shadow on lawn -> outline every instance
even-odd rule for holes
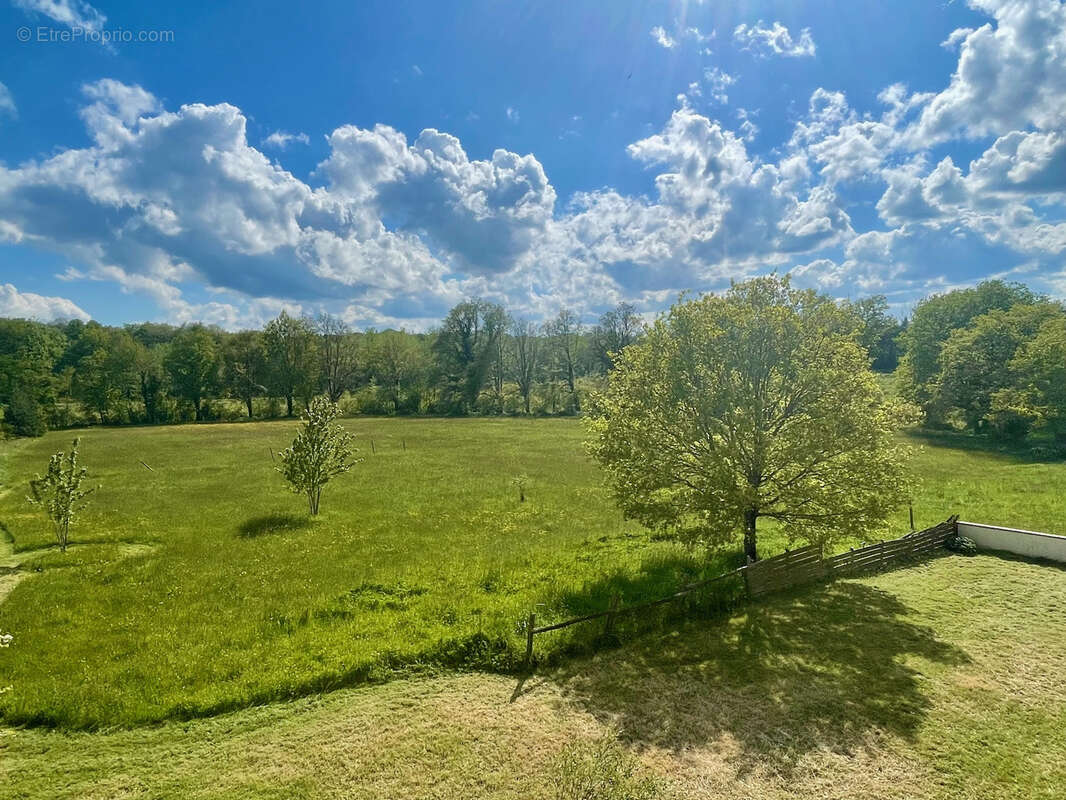
[[[787,773],[805,753],[822,748],[845,755],[863,747],[874,729],[912,739],[930,706],[923,690],[920,659],[945,664],[968,663],[966,653],[937,639],[932,630],[905,619],[908,609],[894,595],[860,583],[840,582],[791,593],[745,607],[730,619],[687,623],[671,633],[646,636],[588,659],[563,666],[554,674],[569,696],[636,746],[650,745],[677,751],[721,741],[742,776],[756,764]]]
[[[307,516],[281,513],[275,513],[248,519],[238,529],[239,535],[243,538],[252,538],[263,535],[306,528],[310,525],[310,520]]]

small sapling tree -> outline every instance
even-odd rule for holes
[[[308,498],[310,515],[318,515],[322,489],[331,477],[345,473],[360,460],[355,458],[351,435],[335,422],[339,410],[336,404],[323,397],[318,397],[312,401],[304,418],[303,426],[290,447],[280,453],[281,465],[276,468],[286,479],[294,493],[303,493]]]
[[[69,531],[77,513],[84,505],[84,498],[92,492],[93,488],[82,488],[87,469],[78,465],[78,450],[80,439],[75,438],[70,453],[58,452],[50,458],[47,470],[44,476],[37,474],[30,484],[32,495],[28,500],[33,504],[42,506],[46,511],[53,524],[56,537],[61,550],[65,553],[69,540]]]

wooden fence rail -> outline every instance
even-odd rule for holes
[[[612,595],[608,610],[538,627],[535,614],[530,614],[526,624],[527,643],[525,661],[527,666],[531,664],[534,636],[599,619],[605,619],[605,633],[609,633],[616,617],[672,602],[693,592],[732,577],[743,575],[745,591],[749,599],[801,585],[848,574],[882,569],[904,558],[926,557],[944,546],[947,539],[956,532],[958,516],[952,516],[948,520],[925,530],[911,533],[896,539],[883,541],[824,558],[819,545],[812,545],[780,554],[684,587],[665,597],[639,604],[620,608],[618,594]]]

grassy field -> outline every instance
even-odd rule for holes
[[[614,732],[647,769],[664,777],[673,798],[782,800],[795,797],[931,800],[1061,799],[1066,781],[1066,617],[1066,573],[1055,567],[985,556],[946,556],[915,567],[775,596],[727,619],[683,624],[523,680],[479,673],[444,675],[340,691],[193,721],[102,733],[0,728],[0,797],[360,798],[382,800],[406,798],[530,800],[553,798],[550,762],[566,743]]]
[[[48,546],[52,535],[42,516],[24,501],[26,481],[70,435],[51,434],[42,440],[6,443],[0,521],[13,543],[5,559],[22,571],[1,577],[0,630],[15,634],[15,645],[0,654],[0,686],[14,687],[0,696],[0,718],[8,723],[90,729],[213,715],[265,702],[449,668],[498,671],[514,664],[524,646],[518,622],[534,609],[543,622],[602,609],[615,590],[628,602],[664,595],[679,584],[737,563],[733,552],[708,560],[661,541],[619,518],[581,447],[581,426],[574,420],[347,420],[360,442],[364,463],[326,488],[321,519],[308,522],[301,497],[285,493],[269,455],[292,439],[290,422],[86,431],[82,458],[101,487],[74,534],[75,546],[65,555]],[[1018,457],[950,447],[938,441],[926,444],[914,462],[925,483],[914,505],[920,527],[959,512],[964,518],[1055,531],[1066,531],[1066,465],[1030,463]],[[538,639],[538,655],[546,660],[581,643],[580,625],[568,633]],[[884,531],[871,531],[871,540],[906,531],[907,510],[902,508]],[[764,555],[785,547],[785,538],[771,530],[763,541]],[[521,504],[511,478],[527,474],[527,501]]]

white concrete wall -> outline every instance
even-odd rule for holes
[[[1004,551],[1034,558],[1040,558],[1062,562],[1066,562],[1066,537],[1046,533],[1001,527],[969,522],[958,521],[958,534],[974,539],[979,548]]]

